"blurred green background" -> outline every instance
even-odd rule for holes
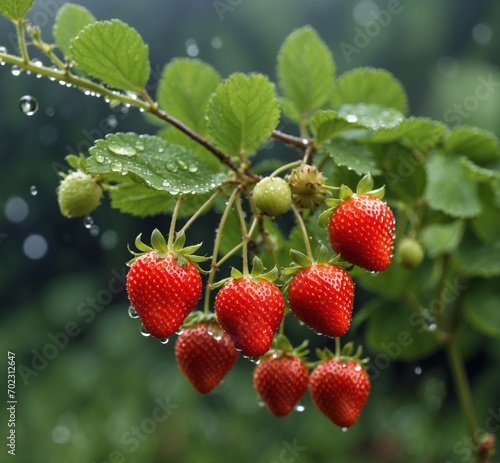
[[[17,364],[17,457],[7,456],[5,446],[0,450],[0,461],[38,462],[201,462],[423,462],[468,461],[466,429],[456,406],[455,394],[440,354],[413,365],[392,360],[373,373],[372,394],[358,423],[345,433],[333,426],[304,398],[305,411],[277,420],[259,405],[251,380],[253,365],[243,359],[215,391],[206,397],[196,394],[175,364],[173,339],[167,346],[140,335],[137,321],[128,318],[124,276],[128,245],[140,231],[147,236],[155,226],[165,231],[169,218],[161,217],[141,221],[112,211],[106,202],[93,214],[94,224],[87,229],[81,219],[66,220],[59,213],[55,193],[65,154],[82,151],[110,131],[156,132],[137,111],[111,110],[104,102],[31,75],[12,76],[9,66],[0,66],[0,280],[1,380],[5,385],[7,351],[15,352]],[[500,134],[500,36],[500,2],[493,0],[387,0],[273,0],[221,0],[209,1],[145,0],[141,2],[82,0],[98,19],[120,18],[138,30],[150,46],[152,76],[148,89],[153,95],[164,63],[178,56],[195,56],[213,65],[224,77],[235,71],[268,73],[275,80],[275,57],[282,42],[293,29],[310,23],[334,52],[338,74],[357,66],[384,67],[396,75],[409,93],[411,114],[438,118],[450,125],[473,124]],[[472,336],[468,363],[480,424],[490,416],[499,424],[499,377],[490,370],[500,362],[499,343]],[[53,19],[63,0],[37,0],[29,18],[43,29],[43,37],[50,42]],[[22,95],[34,95],[40,104],[38,112],[29,118],[18,109]],[[0,17],[0,44],[13,51],[13,25]],[[206,233],[206,225],[193,228],[192,242],[200,241]],[[299,339],[311,333],[295,324],[291,329]],[[363,344],[362,329],[346,335]],[[1,436],[8,435],[2,412]]]

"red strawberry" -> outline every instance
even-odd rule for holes
[[[186,317],[196,306],[201,295],[202,283],[200,273],[196,266],[187,260],[190,257],[182,255],[182,249],[178,252],[168,251],[165,241],[158,230],[154,230],[151,242],[156,243],[155,250],[147,246],[138,239],[136,243],[139,249],[149,251],[138,255],[133,262],[127,276],[127,293],[133,307],[137,312],[146,330],[153,336],[159,338],[166,338],[177,331]]]
[[[216,322],[202,323],[186,328],[176,341],[175,352],[177,361],[181,370],[195,389],[202,394],[206,394],[216,387],[234,365],[238,354],[230,338]]]
[[[316,263],[304,268],[294,275],[288,290],[288,300],[290,308],[297,318],[319,333],[334,337],[345,335],[350,325],[354,296],[354,282],[346,271],[333,265]]]
[[[314,369],[310,376],[309,389],[313,401],[320,411],[339,427],[347,428],[353,425],[356,421],[368,398],[370,390],[370,382],[368,374],[358,361],[352,360],[345,362],[338,358],[332,358],[323,361]]]
[[[392,258],[395,222],[391,209],[385,202],[368,194],[360,195],[353,194],[350,198],[341,202],[331,217],[329,223],[329,237],[332,248],[346,261],[370,271],[376,272],[385,270],[389,265]]]
[[[242,351],[245,356],[254,357],[262,356],[269,350],[274,336],[284,316],[284,299],[278,287],[269,280],[262,278],[255,283],[250,275],[239,278],[233,278],[226,282],[217,295],[215,301],[215,311],[220,324],[232,339],[236,348]]]
[[[300,357],[295,355],[281,354],[275,352],[271,355],[264,357],[254,371],[253,380],[255,389],[273,415],[280,417],[288,415],[292,411],[307,389],[309,376],[307,368],[303,361]]]

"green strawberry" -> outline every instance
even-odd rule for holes
[[[57,191],[59,207],[62,215],[69,218],[87,215],[99,206],[102,195],[102,190],[95,178],[79,170],[67,175],[61,182]]]
[[[290,209],[292,203],[292,199],[290,187],[286,181],[278,177],[266,177],[259,181],[255,187],[252,194],[256,207],[266,214],[272,217],[284,214],[286,212]]]

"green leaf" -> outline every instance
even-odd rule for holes
[[[375,366],[379,365],[385,365],[389,362],[396,361],[405,361],[410,362],[427,357],[439,349],[439,344],[431,332],[423,330],[419,320],[407,309],[407,305],[399,303],[385,303],[381,300],[375,309],[372,308],[367,324],[366,339],[369,347],[378,354],[372,357],[372,362]]]
[[[365,127],[359,124],[352,123],[340,116],[334,110],[320,110],[314,114],[310,121],[310,126],[311,130],[314,135],[316,144],[321,144],[327,140],[332,138],[343,131]]]
[[[25,17],[27,13],[32,7],[34,3],[34,0],[0,0],[0,14],[13,21],[17,21],[21,20]]]
[[[150,65],[148,55],[148,48],[137,31],[121,21],[115,20],[95,22],[85,27],[75,38],[71,40],[70,51],[78,67],[84,72],[108,85],[119,89],[139,92],[145,88],[150,74]]]
[[[461,164],[464,169],[473,179],[481,182],[493,180],[500,179],[500,172],[495,170],[488,169],[477,165],[467,157],[461,157],[460,160]]]
[[[324,146],[325,151],[329,154],[337,165],[348,167],[360,175],[363,175],[369,172],[373,175],[379,174],[381,172],[377,164],[376,159],[372,152],[363,144],[352,140],[334,139],[325,143]]]
[[[465,274],[472,276],[477,276],[487,278],[495,277],[500,275],[500,246],[495,244],[491,245],[480,242],[475,236],[470,233],[465,236],[457,250],[456,257],[459,264]]]
[[[375,104],[367,104],[361,103],[359,104],[345,104],[338,108],[338,114],[350,122],[357,123],[373,130],[378,130],[386,128],[391,128],[397,126],[404,121],[404,115],[399,111],[389,107],[385,107]]]
[[[425,153],[429,151],[437,145],[442,139],[446,130],[446,126],[440,122],[425,118],[410,117],[404,120],[398,125],[388,128],[382,128],[376,132],[372,133],[366,140],[370,142],[378,143],[399,142],[404,146],[410,149],[419,151]]]
[[[296,109],[296,113],[300,114],[300,120],[307,120],[311,113],[325,105],[330,99],[333,89],[335,66],[331,52],[324,42],[319,37],[315,30],[307,26],[295,31],[287,37],[278,54],[277,71],[280,87],[284,95],[292,102]],[[297,123],[301,121],[294,119]]]
[[[497,136],[491,132],[474,127],[462,126],[456,128],[449,133],[444,143],[444,150],[449,153],[453,153],[466,156],[472,161],[480,163],[496,160],[500,158],[500,146]]]
[[[127,175],[135,182],[160,191],[167,191],[171,196],[208,193],[224,183],[227,175],[213,172],[208,165],[199,160],[193,153],[178,145],[172,145],[157,136],[141,135],[133,133],[108,134],[104,140],[98,140],[95,145],[89,151],[92,157],[88,159],[88,172],[94,174]]]
[[[458,156],[437,153],[428,159],[426,166],[428,180],[425,192],[425,199],[431,208],[435,210],[441,211],[453,217],[462,218],[466,218],[473,217],[481,212],[481,203],[479,198],[477,184],[465,171]]]
[[[236,73],[220,84],[208,104],[207,112],[209,132],[218,148],[230,155],[239,155],[248,154],[260,147],[265,140],[269,138],[272,132],[279,122],[279,105],[275,95],[275,88],[268,78],[259,74],[245,75],[240,73]]]
[[[486,335],[491,337],[500,338],[500,312],[498,302],[500,299],[500,287],[497,285],[491,285],[491,283],[483,280],[479,280],[472,284],[465,295],[463,303],[464,313],[467,319],[477,330]]]
[[[442,254],[453,252],[459,244],[462,238],[466,226],[462,220],[458,220],[453,222],[445,224],[432,224],[424,228],[420,236],[421,241],[422,241],[428,255],[432,258]]]
[[[221,80],[220,75],[209,65],[199,60],[193,59],[181,58],[174,60],[165,67],[159,85],[157,97],[159,105],[170,115],[178,119],[201,135],[205,135],[207,131],[205,115],[209,99]]]
[[[401,84],[392,74],[385,70],[373,68],[358,68],[347,72],[340,76],[336,82],[332,98],[334,108],[338,108],[346,104],[374,104],[383,107],[394,109],[404,113],[407,109],[407,96]]]
[[[70,48],[70,43],[73,38],[76,37],[81,30],[88,25],[96,21],[96,20],[92,13],[84,7],[82,6],[70,3],[65,3],[59,10],[56,16],[53,28],[53,35],[57,45],[66,56],[71,58],[72,56]]]
[[[495,244],[500,245],[500,207],[495,202],[495,198],[490,188],[485,185],[484,184],[480,190],[480,195],[483,206],[482,212],[471,220],[471,225],[475,235],[482,241],[487,244]]]

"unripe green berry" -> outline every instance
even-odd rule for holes
[[[63,179],[59,186],[57,191],[60,210],[63,216],[71,218],[85,215],[90,213],[98,206],[102,196],[102,190],[95,178],[81,171],[76,171],[71,173]]]
[[[424,258],[424,253],[423,249],[421,245],[416,239],[409,237],[403,237],[398,246],[397,254],[400,262],[402,265],[410,269],[414,268],[420,265]]]
[[[289,210],[292,203],[291,191],[287,182],[281,178],[277,177],[265,177],[255,187],[253,191],[253,198],[257,208],[266,214],[273,217],[283,214]]]
[[[309,209],[313,211],[316,207],[324,202],[326,195],[325,178],[321,172],[314,166],[303,164],[291,172],[290,179],[289,179],[293,202],[299,209]]]

